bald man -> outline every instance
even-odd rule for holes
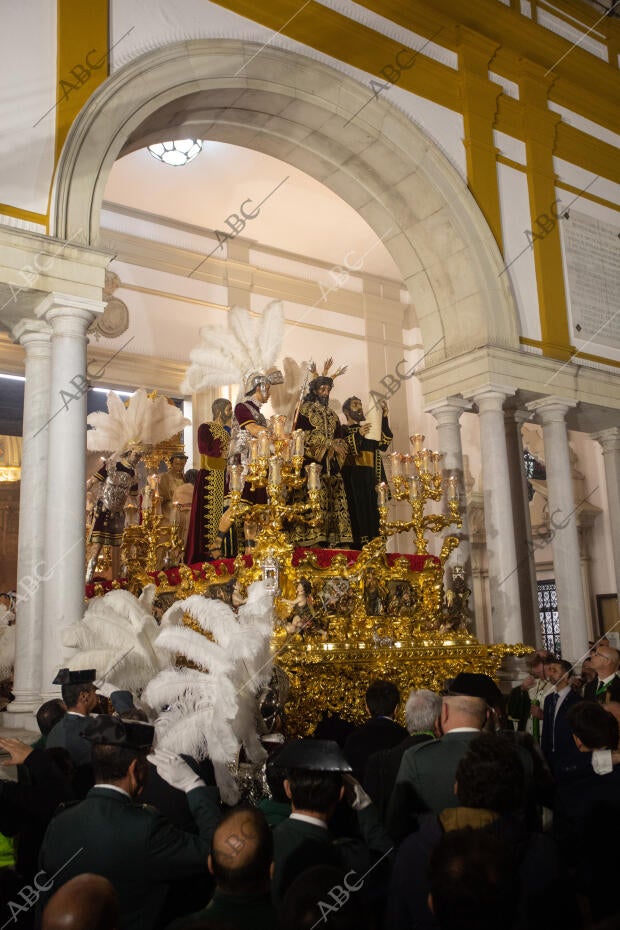
[[[111,882],[102,876],[88,873],[84,873],[75,877],[61,886],[49,901],[43,913],[41,930],[120,930],[120,916],[117,894]]]
[[[208,906],[200,911],[174,922],[168,930],[190,930],[196,924],[206,922],[224,926],[251,926],[253,930],[270,930],[277,925],[277,915],[271,902],[270,885],[273,863],[273,843],[271,831],[263,814],[256,809],[242,807],[229,811],[218,825],[213,836],[212,849],[208,859],[208,867],[216,882],[216,890]]]
[[[597,677],[592,681],[587,683],[584,689],[584,699],[589,700],[594,700],[600,703],[606,704],[611,701],[620,701],[620,679],[618,672],[620,665],[620,652],[612,646],[604,644],[602,639],[591,652],[591,666],[596,671]]]

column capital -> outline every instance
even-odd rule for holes
[[[591,434],[591,438],[599,443],[603,449],[603,453],[616,452],[620,452],[620,428],[616,427],[613,427]]]
[[[514,387],[495,383],[489,383],[477,389],[471,396],[473,401],[478,407],[479,414],[495,410],[503,412],[503,405],[507,397],[514,395],[516,391]]]
[[[457,423],[463,412],[471,410],[472,406],[472,402],[461,397],[455,396],[451,396],[424,408],[424,412],[432,415],[438,422],[445,423]]]
[[[57,292],[51,292],[41,301],[35,309],[35,314],[37,318],[53,325],[54,332],[61,331],[68,335],[84,335],[87,329],[95,318],[103,313],[106,303],[102,301],[83,297],[77,297]]]
[[[527,409],[536,415],[540,416],[543,424],[554,422],[561,422],[565,423],[565,418],[568,411],[576,407],[578,402],[573,400],[556,396],[547,396],[526,404]]]
[[[11,329],[11,335],[14,342],[18,342],[23,346],[29,345],[35,343],[43,344],[51,340],[52,330],[48,323],[41,319],[33,319],[23,318],[16,323]]]

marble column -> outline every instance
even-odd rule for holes
[[[531,415],[526,411],[510,407],[504,412],[510,481],[513,494],[513,515],[521,612],[524,641],[539,648],[543,645],[538,604],[534,550],[532,539],[527,481],[524,466],[521,424],[529,419]]]
[[[529,403],[528,409],[536,413],[542,424],[544,444],[553,559],[556,586],[562,656],[572,662],[579,662],[588,651],[585,602],[582,578],[577,516],[579,502],[575,502],[565,415],[577,402],[551,396]]]
[[[620,428],[615,427],[596,433],[592,437],[602,446],[605,472],[607,496],[609,513],[609,522],[612,538],[613,557],[614,561],[616,591],[620,598]]]
[[[455,475],[458,479],[459,496],[461,504],[462,527],[459,531],[453,527],[449,530],[459,536],[461,541],[457,549],[453,552],[448,560],[446,567],[448,569],[456,563],[464,567],[467,586],[473,592],[470,539],[465,486],[461,436],[460,417],[465,410],[472,409],[469,402],[457,397],[450,397],[439,403],[424,410],[433,416],[437,423],[438,443],[438,450],[444,453],[444,473]],[[470,603],[470,609],[474,611],[473,599]],[[449,585],[450,579],[449,574],[445,582]]]
[[[43,582],[45,574],[44,552],[47,458],[47,437],[44,427],[49,416],[51,337],[51,329],[45,322],[38,320],[21,320],[12,330],[12,337],[25,349],[25,370],[18,552],[17,573],[16,650],[13,691],[16,699],[7,706],[6,724],[19,728],[25,726],[22,715],[34,713],[41,704],[41,673],[43,609]]]
[[[43,650],[41,668],[41,693],[44,700],[57,694],[52,680],[63,661],[62,629],[81,619],[84,613],[85,548],[86,417],[86,361],[87,329],[105,305],[100,301],[76,298],[54,293],[44,300],[35,312],[52,327],[51,372],[48,421],[43,430],[48,444],[46,516]]]
[[[483,490],[484,496],[484,516],[489,573],[493,636],[495,642],[514,643],[521,642],[523,638],[520,610],[520,602],[514,527],[503,406],[506,397],[515,392],[511,388],[489,384],[475,393],[473,399],[479,411]]]

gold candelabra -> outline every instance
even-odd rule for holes
[[[418,434],[409,437],[413,447],[413,454],[393,453],[387,457],[391,466],[392,496],[396,501],[407,501],[411,508],[411,519],[403,521],[388,521],[389,488],[387,482],[381,482],[377,487],[378,504],[381,535],[386,537],[396,533],[413,531],[417,555],[428,555],[427,529],[437,533],[450,526],[462,527],[459,504],[458,479],[454,474],[444,478],[441,467],[444,454],[423,448],[425,436]],[[456,535],[448,535],[444,538],[439,558],[443,565],[453,549],[460,543]],[[440,501],[445,493],[447,500],[447,512],[443,514],[424,514],[428,501]]]
[[[249,439],[249,457],[245,466],[239,463],[229,466],[230,508],[229,512],[232,519],[258,531],[252,552],[255,574],[264,559],[275,560],[283,570],[289,588],[286,567],[290,566],[293,548],[283,529],[283,523],[302,522],[310,526],[317,526],[321,518],[320,502],[321,466],[314,462],[305,466],[305,477],[302,471],[304,456],[304,431],[298,429],[287,435],[284,430],[285,416],[273,416],[270,421],[269,428]],[[266,489],[267,503],[253,503],[242,500],[243,490],[246,483],[253,492],[260,488]],[[291,492],[299,491],[306,485],[308,495],[302,500],[291,501]],[[242,569],[242,559],[238,559],[239,568]]]

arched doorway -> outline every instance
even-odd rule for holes
[[[369,89],[332,68],[294,53],[230,40],[194,40],[149,52],[119,70],[92,96],[71,129],[60,160],[54,190],[53,231],[57,237],[98,246],[99,216],[107,177],[116,158],[161,138],[163,129],[182,128],[184,134],[230,142],[272,154],[315,177],[356,209],[382,240],[398,266],[410,294],[425,346],[432,349],[427,366],[488,344],[518,349],[517,313],[502,268],[500,253],[480,210],[462,178],[432,140],[404,114],[385,101],[365,107],[363,117],[352,119],[369,95]]]

